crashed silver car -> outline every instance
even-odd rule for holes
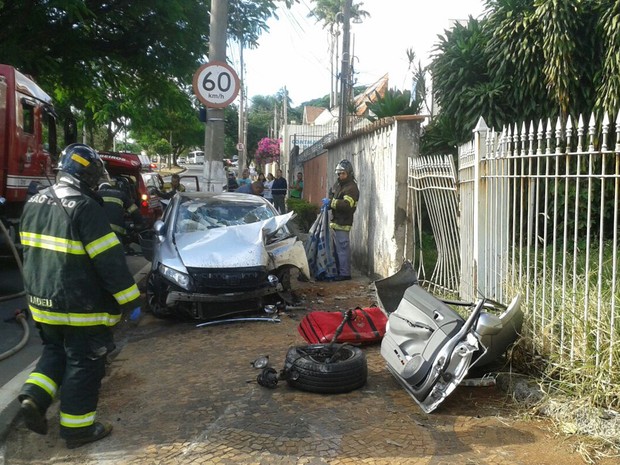
[[[298,269],[302,280],[310,276],[303,244],[286,226],[295,213],[280,215],[270,203],[262,197],[250,194],[193,192],[176,194],[166,209],[163,219],[154,224],[150,237],[143,236],[141,243],[145,258],[152,262],[147,281],[147,307],[158,317],[178,316],[206,320],[218,318],[235,313],[259,309],[291,289],[291,270]]]

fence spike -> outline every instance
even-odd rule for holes
[[[534,153],[534,147],[535,133],[533,120],[530,120],[529,131],[528,130],[529,149],[529,153],[532,154]],[[540,151],[540,147],[538,147],[537,150]]]
[[[555,149],[556,154],[560,154],[562,131],[562,121],[560,116],[558,116],[555,127],[556,145],[556,151]]]
[[[620,152],[620,112],[618,112],[618,114],[616,118],[616,145],[615,150],[616,152]]]
[[[538,147],[537,154],[541,154],[542,152],[544,130],[544,128],[543,119],[540,119],[538,124],[537,131],[537,138],[538,144],[537,142]],[[546,150],[548,153],[549,147],[548,140],[546,146]]]
[[[607,151],[607,140],[609,132],[610,120],[609,115],[607,111],[605,111],[602,124],[602,134],[601,151]]]
[[[580,152],[582,151],[583,143],[584,129],[584,125],[583,114],[580,114],[579,117],[577,131],[577,151]]]
[[[588,128],[589,142],[589,149],[588,147],[589,152],[593,152],[595,150],[594,141],[595,136],[596,120],[594,113],[594,112],[591,115],[589,122]]]
[[[567,149],[570,149],[572,135],[573,127],[573,117],[569,115],[568,119],[567,120],[565,131],[565,135],[567,142]]]

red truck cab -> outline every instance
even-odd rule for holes
[[[6,198],[2,217],[10,224],[17,223],[27,197],[28,188],[32,182],[48,185],[55,179],[52,170],[58,156],[56,137],[56,116],[53,109],[51,97],[40,88],[34,81],[11,66],[0,64],[0,196]]]

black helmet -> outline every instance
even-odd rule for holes
[[[122,176],[118,176],[117,178],[116,176],[116,188],[127,195],[130,195],[131,191],[130,185],[128,180]]]
[[[57,170],[73,176],[88,185],[91,189],[95,189],[104,172],[104,166],[102,161],[97,152],[87,145],[76,143],[68,146],[64,149],[60,156]]]
[[[353,169],[352,165],[348,160],[344,159],[337,164],[335,171],[336,175],[340,172],[346,172],[350,178],[353,176]]]

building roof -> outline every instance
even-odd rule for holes
[[[314,124],[316,119],[325,109],[320,107],[310,106],[304,106],[303,111],[303,119],[302,124],[307,124],[309,125]]]
[[[367,87],[365,91],[354,98],[354,103],[357,116],[364,116],[367,111],[368,103],[375,102],[378,98],[382,98],[385,94],[388,88],[389,77],[387,73],[374,83]]]

